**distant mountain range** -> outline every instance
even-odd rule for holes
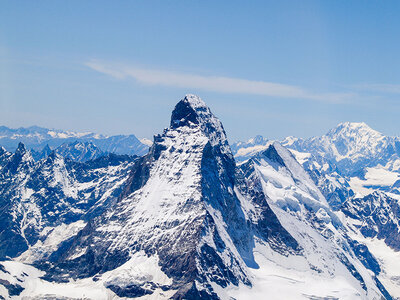
[[[144,144],[134,135],[124,135],[108,136],[92,133],[83,133],[48,129],[36,126],[25,128],[12,129],[4,126],[0,126],[0,145],[9,151],[15,151],[21,141],[27,149],[33,149],[35,158],[39,158],[53,150],[63,145],[59,152],[66,153],[67,148],[75,151],[82,147],[86,149],[79,150],[86,153],[95,151],[93,158],[98,157],[99,153],[108,153],[134,155],[142,156],[147,152],[151,141],[143,138]],[[70,158],[76,157],[76,154],[71,154]],[[99,149],[94,150],[95,147]]]
[[[326,135],[305,139],[289,137],[281,141],[282,145],[288,148],[309,174],[329,203],[331,208],[336,212],[349,227],[349,234],[362,243],[368,245],[372,253],[380,262],[381,271],[379,276],[385,285],[398,298],[400,294],[400,274],[396,268],[400,266],[395,263],[400,257],[395,251],[400,251],[400,138],[384,136],[364,123],[345,122],[332,129]],[[233,147],[235,156],[238,161],[244,161],[252,156],[253,148],[261,151],[268,148],[272,141],[267,142],[259,136],[257,142],[253,139],[246,143],[236,143]]]
[[[343,123],[323,136],[310,139],[288,138],[281,142],[268,140],[259,136],[246,142],[229,145],[222,123],[198,96],[188,95],[177,103],[172,112],[170,126],[155,137],[148,151],[140,156],[110,154],[110,149],[127,149],[129,143],[120,147],[114,139],[90,136],[87,140],[75,133],[45,133],[64,143],[32,146],[43,142],[35,134],[25,133],[13,138],[24,137],[33,143],[28,147],[20,142],[12,152],[0,147],[0,297],[12,299],[263,299],[395,299],[400,297],[400,235],[399,146],[397,138],[386,137],[362,123]],[[95,141],[108,140],[107,147]]]

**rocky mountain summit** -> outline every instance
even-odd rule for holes
[[[1,244],[4,262],[0,262],[0,294],[4,297],[39,297],[106,299],[131,298],[154,299],[265,299],[266,295],[272,299],[358,299],[393,299],[382,280],[389,278],[357,233],[357,228],[346,223],[356,207],[350,205],[346,213],[333,209],[310,170],[306,171],[295,155],[280,144],[259,139],[252,141],[266,144],[247,160],[237,165],[221,123],[198,96],[188,95],[174,107],[169,128],[154,137],[154,141],[146,155],[139,157],[109,155],[85,162],[74,162],[54,152],[36,162],[22,144],[14,154],[1,149],[0,172],[3,176],[1,221],[4,225]],[[13,248],[5,242],[12,237],[18,246]],[[362,218],[368,218],[367,210]]]
[[[399,145],[400,137],[388,137],[372,129],[364,123],[355,123],[345,122],[332,129],[323,136],[304,139],[289,137],[281,142],[296,158],[302,165],[327,200],[330,206],[342,220],[351,236],[360,243],[357,247],[361,249],[361,244],[369,245],[373,255],[380,261],[381,270],[379,277],[390,290],[393,295],[400,295],[400,283],[394,262],[400,257],[396,254],[399,249],[399,207],[400,193],[399,186],[400,172]],[[259,147],[267,148],[269,144],[258,143]]]

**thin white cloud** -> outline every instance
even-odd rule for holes
[[[355,94],[345,93],[322,93],[324,94],[313,93],[297,86],[263,81],[253,81],[244,79],[215,76],[205,76],[176,72],[157,70],[144,69],[100,62],[96,61],[91,61],[84,64],[94,70],[108,75],[118,79],[124,79],[133,78],[138,82],[143,84],[157,86],[166,86],[190,89],[197,89],[225,93],[233,93],[261,95],[274,97],[303,99],[330,102],[342,102],[351,98]]]
[[[400,84],[360,84],[353,86],[358,89],[376,92],[386,93],[393,94],[400,94]]]

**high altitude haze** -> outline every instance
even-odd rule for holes
[[[259,134],[276,139],[291,135],[305,137],[323,134],[323,130],[345,121],[363,121],[387,135],[396,135],[399,127],[400,61],[398,57],[400,44],[397,38],[400,34],[399,3],[395,1],[376,2],[352,1],[254,1],[247,3],[233,1],[216,3],[211,1],[181,2],[150,1],[142,2],[93,2],[69,1],[61,2],[3,1],[0,6],[0,119],[2,124],[11,127],[38,125],[43,127],[69,130],[101,132],[108,135],[133,133],[139,137],[148,137],[168,126],[165,121],[176,99],[189,92],[194,92],[204,97],[223,121],[230,139],[241,140]]]

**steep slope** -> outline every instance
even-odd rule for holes
[[[91,142],[82,142],[76,141],[72,143],[65,143],[53,150],[58,154],[66,158],[79,162],[85,162],[91,160],[96,159],[106,154]]]
[[[57,226],[62,226],[67,231],[69,225],[85,219],[92,214],[98,214],[115,197],[119,194],[127,174],[133,163],[133,157],[110,155],[85,163],[76,163],[62,157],[54,152],[36,163],[29,152],[21,143],[13,154],[4,151],[1,156],[0,183],[0,224],[3,229],[0,233],[0,257],[4,259],[5,256],[16,257],[29,248],[44,240]],[[29,255],[25,255],[30,261],[34,260],[35,254],[31,251]],[[38,249],[43,252],[50,249]],[[85,225],[84,220],[78,224]]]
[[[246,299],[249,295],[260,296],[260,290],[276,299],[282,283],[295,282],[287,293],[288,297],[357,297],[363,299],[381,297],[382,293],[377,286],[378,282],[361,263],[348,244],[340,222],[329,208],[325,199],[302,168],[289,153],[277,145],[273,145],[257,160],[250,160],[237,169],[221,123],[198,96],[189,95],[177,104],[172,114],[170,127],[154,138],[154,142],[148,154],[137,161],[131,171],[124,191],[117,202],[101,215],[93,219],[74,237],[66,241],[45,261],[36,261],[35,265],[46,271],[46,278],[62,282],[73,278],[79,282],[86,282],[89,278],[121,297],[138,297],[143,296],[180,299],[203,299],[229,298]],[[326,280],[333,286],[321,291],[317,283]],[[279,287],[268,291],[264,289],[265,282]],[[276,189],[266,188],[271,180]],[[289,194],[281,199],[280,192]],[[138,269],[136,264],[149,266]],[[281,280],[284,275],[290,279]]]
[[[379,278],[392,295],[400,298],[400,284],[394,263],[398,258],[400,234],[399,227],[399,182],[400,177],[399,166],[399,138],[385,136],[369,127],[364,123],[344,123],[331,130],[326,135],[306,140],[288,138],[284,143],[302,163],[331,205],[341,217],[353,239],[358,241],[354,246],[361,251],[368,249],[379,261]]]
[[[130,171],[115,177],[118,183],[109,179],[110,170],[105,157],[99,159],[104,165],[94,164],[92,177],[104,183],[104,189],[97,192],[92,205],[83,209],[66,193],[81,195],[76,182],[83,185],[83,196],[103,185],[90,180],[88,185],[75,176],[80,172],[87,175],[86,164],[73,163],[54,153],[38,164],[20,154],[16,161],[30,161],[28,166],[7,167],[7,162],[1,170],[27,170],[21,178],[30,178],[30,173],[42,183],[35,183],[40,189],[34,196],[40,218],[27,218],[27,220],[50,220],[41,232],[35,244],[12,261],[0,262],[0,295],[43,297],[88,297],[92,299],[124,298],[187,299],[265,299],[266,294],[271,299],[316,299],[325,298],[370,299],[391,298],[376,276],[380,276],[380,270],[376,268],[377,262],[368,251],[357,251],[356,241],[347,235],[346,228],[332,210],[312,179],[285,148],[276,143],[269,143],[268,148],[237,167],[227,141],[223,126],[201,99],[192,95],[188,95],[176,105],[172,113],[170,127],[155,137],[149,152],[130,165]],[[65,193],[54,201],[42,201],[38,195],[49,186],[54,178]],[[110,195],[114,186],[123,186],[123,191]],[[21,203],[21,198],[15,197],[13,203]],[[13,155],[5,155],[5,160],[12,160]],[[27,222],[17,222],[18,229]],[[49,159],[60,162],[46,164]]]
[[[351,297],[366,297],[361,295],[366,294],[368,298],[380,297],[377,285],[380,286],[381,292],[388,296],[386,291],[375,276],[370,277],[369,265],[361,263],[359,259],[363,261],[365,257],[356,254],[352,249],[353,240],[348,238],[346,228],[331,209],[328,203],[311,178],[288,150],[275,142],[268,147],[266,151],[261,152],[239,167],[244,171],[253,174],[249,177],[257,179],[266,197],[267,202],[285,229],[296,239],[303,250],[302,256],[297,263],[291,265],[292,273],[286,273],[291,279],[300,278],[298,272],[302,273],[309,285],[324,279],[340,284],[341,278],[345,278],[350,285],[341,289],[353,289]],[[340,298],[349,296],[334,294],[338,292],[326,288],[319,290],[315,288],[303,293],[311,293],[308,297],[336,297]]]
[[[2,149],[1,161],[0,186],[0,192],[2,196],[0,198],[0,224],[2,229],[0,233],[0,257],[3,258],[6,256],[15,256],[27,249],[25,236],[21,234],[20,228],[21,216],[18,221],[15,214],[16,207],[17,205],[13,203],[13,198],[16,193],[16,184],[13,182],[24,182],[26,179],[26,175],[32,171],[34,161],[29,152],[25,149],[24,145],[20,143],[14,154],[11,154]],[[30,210],[34,213],[34,209]],[[25,196],[21,194],[22,198]]]
[[[400,198],[398,195],[381,192],[375,192],[362,198],[352,197],[347,200],[340,208],[338,213],[340,214],[343,221],[349,229],[349,233],[353,239],[357,241],[357,247],[362,251],[366,246],[379,262],[379,275],[378,277],[392,295],[397,298],[400,298],[400,293],[399,266],[398,262],[400,257]]]
[[[200,98],[189,95],[177,104],[172,114],[171,125],[163,134],[156,136],[150,152],[135,165],[128,180],[128,184],[120,201],[101,216],[91,221],[80,234],[53,257],[53,263],[56,267],[48,271],[57,280],[57,272],[62,268],[75,278],[95,276],[118,295],[132,297],[169,291],[173,298],[217,298],[216,290],[232,285],[251,285],[248,274],[248,266],[256,267],[252,251],[255,236],[259,235],[266,244],[271,243],[283,253],[295,253],[299,251],[297,243],[281,226],[267,205],[259,205],[258,214],[250,222],[241,206],[241,202],[235,192],[235,164],[222,125]],[[154,274],[115,274],[113,278],[108,277],[108,272],[134,261],[138,255],[145,255],[148,259],[157,261],[167,281],[158,282]],[[269,231],[269,222],[273,225]]]
[[[47,157],[47,156],[51,154],[52,151],[48,144],[46,144],[46,145],[42,150],[38,151],[32,149],[31,152],[32,156],[36,162],[42,159]]]

